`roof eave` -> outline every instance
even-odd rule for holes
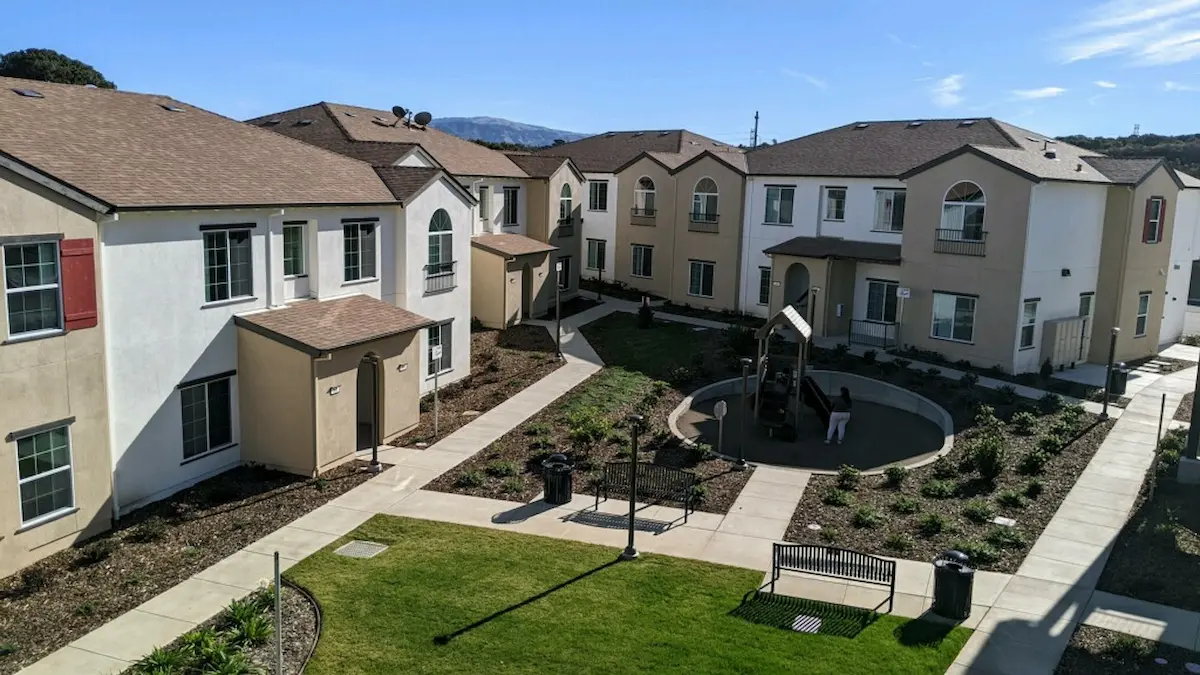
[[[255,210],[277,208],[324,208],[347,207],[380,207],[402,205],[394,196],[391,200],[375,201],[333,202],[308,203],[296,202],[255,203],[241,204],[178,204],[113,206],[112,210],[118,212],[149,212],[182,211],[235,210]]]
[[[0,166],[83,206],[99,214],[106,214],[115,209],[113,205],[43,171],[4,152],[0,151]]]

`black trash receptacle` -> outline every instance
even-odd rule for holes
[[[1123,396],[1126,392],[1130,370],[1123,361],[1115,365],[1112,371],[1110,385],[1110,395]]]
[[[949,619],[961,621],[969,617],[971,610],[974,574],[975,570],[968,565],[969,560],[967,555],[958,551],[945,551],[934,563],[934,589],[932,609],[935,614]]]
[[[544,471],[544,495],[543,500],[547,503],[555,505],[568,504],[572,500],[573,480],[573,465],[566,456],[560,453],[550,455],[542,464]]]

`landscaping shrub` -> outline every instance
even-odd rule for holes
[[[930,367],[924,371],[928,376],[933,377],[939,377],[942,373],[941,369],[934,367]]]
[[[81,548],[78,559],[80,564],[85,565],[92,565],[97,564],[109,558],[120,546],[120,541],[114,537],[107,537],[90,542]]]
[[[861,471],[855,467],[843,464],[839,469],[838,473],[837,484],[840,489],[850,491],[856,490],[861,480]]]
[[[882,524],[883,518],[881,514],[873,508],[868,506],[861,506],[855,512],[852,519],[853,526],[861,528],[875,528]]]
[[[469,470],[461,474],[456,481],[456,486],[460,488],[476,488],[482,486],[485,481],[484,475],[479,470]]]
[[[1080,403],[1073,403],[1062,410],[1061,415],[1063,419],[1078,421],[1083,417],[1086,411]]]
[[[899,552],[905,552],[910,550],[915,545],[912,537],[904,533],[895,533],[888,536],[884,542],[884,546],[891,550]]]
[[[514,477],[505,478],[502,484],[502,491],[508,494],[516,494],[522,492],[524,488],[524,484],[519,477]]]
[[[832,506],[847,506],[851,504],[853,500],[852,495],[847,491],[835,488],[831,488],[827,490],[822,499],[823,503]]]
[[[849,348],[847,344],[843,343],[837,343],[833,349],[833,353],[839,360],[846,356],[849,352]]]
[[[578,442],[589,444],[598,442],[606,438],[612,430],[612,423],[604,414],[594,407],[587,406],[573,410],[567,415],[568,437]]]
[[[519,468],[517,464],[510,460],[495,460],[488,464],[486,470],[487,474],[494,477],[507,477],[516,476],[519,472]]]
[[[863,363],[870,365],[876,363],[877,359],[877,351],[873,349],[867,350],[863,353],[862,358]]]
[[[168,527],[165,519],[160,516],[154,515],[147,518],[136,526],[130,538],[134,541],[138,542],[147,543],[161,540],[166,535]]]
[[[917,524],[918,531],[922,536],[929,537],[935,536],[946,530],[948,524],[946,518],[940,514],[930,513],[920,519]]]
[[[134,664],[132,670],[137,675],[171,675],[177,673],[183,673],[188,666],[191,659],[189,655],[177,649],[170,649],[156,646],[150,653]]]
[[[909,359],[897,358],[893,359],[892,363],[901,370],[905,370],[912,363]]]
[[[1039,439],[1037,445],[1037,449],[1048,454],[1055,455],[1059,454],[1065,447],[1066,443],[1062,437],[1052,434],[1048,434]]]
[[[1012,404],[1016,402],[1018,398],[1018,394],[1014,386],[1005,384],[996,389],[997,394],[1000,401],[1005,404]]]
[[[1007,455],[1007,451],[1001,436],[989,435],[978,439],[973,448],[971,454],[976,468],[984,479],[988,481],[995,481],[1003,472]]]
[[[637,324],[640,329],[647,329],[652,328],[654,324],[654,313],[649,305],[640,305],[637,316],[638,319]]]
[[[963,511],[963,515],[968,519],[976,523],[986,523],[991,521],[995,516],[995,510],[993,506],[985,500],[976,499],[968,502]]]
[[[957,540],[951,544],[950,548],[965,553],[968,557],[971,564],[975,565],[992,563],[999,559],[999,553],[994,547],[987,543],[982,541],[971,539]]]
[[[1028,452],[1022,457],[1018,465],[1018,472],[1024,475],[1037,475],[1042,473],[1046,465],[1052,457],[1049,454],[1039,449],[1035,449]]]
[[[1036,425],[1036,418],[1032,413],[1025,411],[1021,411],[1014,414],[1011,419],[1010,425],[1014,433],[1027,436],[1034,432]]]
[[[960,385],[967,389],[975,386],[979,383],[979,376],[973,373],[968,372],[963,374],[963,375],[959,380]]]
[[[1053,367],[1049,360],[1050,359],[1045,359],[1041,365],[1039,372],[1040,377],[1044,380],[1049,380],[1053,374]]]
[[[999,426],[999,420],[996,415],[996,412],[994,407],[985,403],[980,403],[975,409],[974,420],[977,425],[981,427],[988,428]]]
[[[18,649],[16,645],[11,643],[0,643],[0,657],[4,657],[15,653]]]
[[[999,549],[1011,549],[1020,548],[1026,545],[1026,540],[1023,534],[1017,529],[1010,527],[996,527],[989,531],[985,538],[988,543]]]
[[[970,361],[966,359],[958,359],[954,364],[956,367],[966,373],[973,369],[973,367]]]
[[[1038,404],[1039,408],[1046,414],[1051,414],[1057,412],[1062,409],[1064,402],[1062,396],[1052,392],[1048,392],[1039,399]]]
[[[711,446],[704,443],[695,443],[687,447],[687,462],[693,465],[698,464],[706,458],[711,450]]]
[[[693,487],[692,493],[695,503],[702,503],[708,497],[708,486],[700,484]]]
[[[543,436],[550,435],[553,430],[549,424],[544,422],[537,422],[531,423],[526,427],[524,434],[528,436]]]
[[[940,480],[937,479],[928,481],[921,486],[921,494],[927,497],[935,499],[946,499],[951,498],[957,493],[957,484],[948,480]]]
[[[1020,492],[1013,490],[1007,490],[1000,492],[997,496],[997,501],[1003,506],[1014,508],[1022,508],[1025,504],[1024,496]]]
[[[823,528],[820,532],[819,536],[824,541],[831,544],[837,541],[839,534],[837,530],[833,528]]]
[[[725,329],[725,337],[727,346],[732,352],[740,357],[753,357],[757,351],[757,340],[753,330],[747,327],[739,326],[734,325]]]
[[[958,476],[958,471],[950,460],[943,456],[935,460],[932,466],[933,473],[936,478],[943,479],[950,479]]]
[[[905,515],[915,513],[920,510],[920,501],[912,497],[906,496],[900,496],[895,499],[890,506],[891,510],[896,513]]]
[[[1121,634],[1115,637],[1112,642],[1104,648],[1104,654],[1116,660],[1131,663],[1148,659],[1154,654],[1154,648],[1152,643],[1134,636]]]
[[[1075,436],[1076,428],[1076,424],[1065,419],[1058,419],[1047,429],[1047,434],[1056,435],[1064,439],[1069,439]]]
[[[1045,486],[1044,482],[1038,478],[1033,478],[1026,483],[1023,489],[1024,496],[1030,499],[1036,499],[1043,493]]]
[[[901,486],[909,475],[909,471],[906,467],[900,466],[888,466],[884,472],[887,485],[891,487],[897,488]]]
[[[270,617],[262,613],[258,613],[248,619],[234,624],[230,629],[228,635],[229,644],[240,647],[257,646],[264,644],[269,640],[273,633],[273,623]]]
[[[677,385],[686,385],[691,382],[693,378],[693,374],[690,369],[685,366],[680,365],[674,367],[667,373],[667,380]]]

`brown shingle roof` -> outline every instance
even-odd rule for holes
[[[472,237],[471,242],[473,246],[494,253],[507,257],[514,257],[523,255],[548,252],[557,250],[557,247],[518,234],[486,234]]]
[[[886,263],[899,264],[901,260],[901,245],[859,241],[830,237],[811,237],[799,236],[765,249],[763,253],[815,258],[850,259]]]
[[[634,131],[608,132],[576,141],[539,150],[534,154],[569,157],[581,171],[611,173],[615,172],[643,153],[656,153],[656,158],[671,168],[679,165],[703,151],[740,153],[739,148],[684,130],[657,131]]]
[[[507,153],[507,157],[518,166],[529,176],[535,178],[549,178],[561,167],[564,162],[568,161],[566,157],[560,156],[548,156],[525,154]]]
[[[167,97],[0,77],[0,151],[85,193],[119,208],[145,207],[394,203],[395,199],[367,164],[252,127]],[[11,89],[36,89],[44,98],[21,97]]]
[[[511,177],[518,178],[526,177],[525,173],[502,153],[432,128],[407,127],[403,123],[391,127],[396,118],[390,112],[341,104],[323,102],[318,104],[246,120],[248,124],[264,127],[343,154],[358,157],[363,143],[405,148],[389,160],[389,154],[379,149],[379,161],[371,161],[377,165],[391,164],[414,145],[419,145],[449,172],[463,176]],[[278,124],[266,124],[271,120],[281,120]],[[302,120],[311,120],[310,124],[298,124]]]
[[[1083,157],[1085,162],[1105,176],[1114,183],[1131,185],[1140,183],[1143,178],[1164,162],[1160,159],[1137,159],[1129,158],[1093,157]]]
[[[415,330],[435,324],[435,321],[365,295],[358,295],[329,301],[307,300],[283,308],[234,317],[235,324],[303,351],[315,354],[332,351]]]
[[[389,166],[385,167],[375,167],[375,171],[391,191],[395,198],[403,204],[407,204],[409,200],[419,192],[439,175],[445,175],[442,170],[435,168],[396,166]]]

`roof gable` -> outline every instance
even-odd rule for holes
[[[740,149],[710,138],[685,130],[649,130],[645,131],[612,131],[575,141],[538,150],[533,154],[570,157],[582,172],[618,173],[645,155],[656,156],[659,162],[670,169],[707,150],[722,152],[741,153]]]

